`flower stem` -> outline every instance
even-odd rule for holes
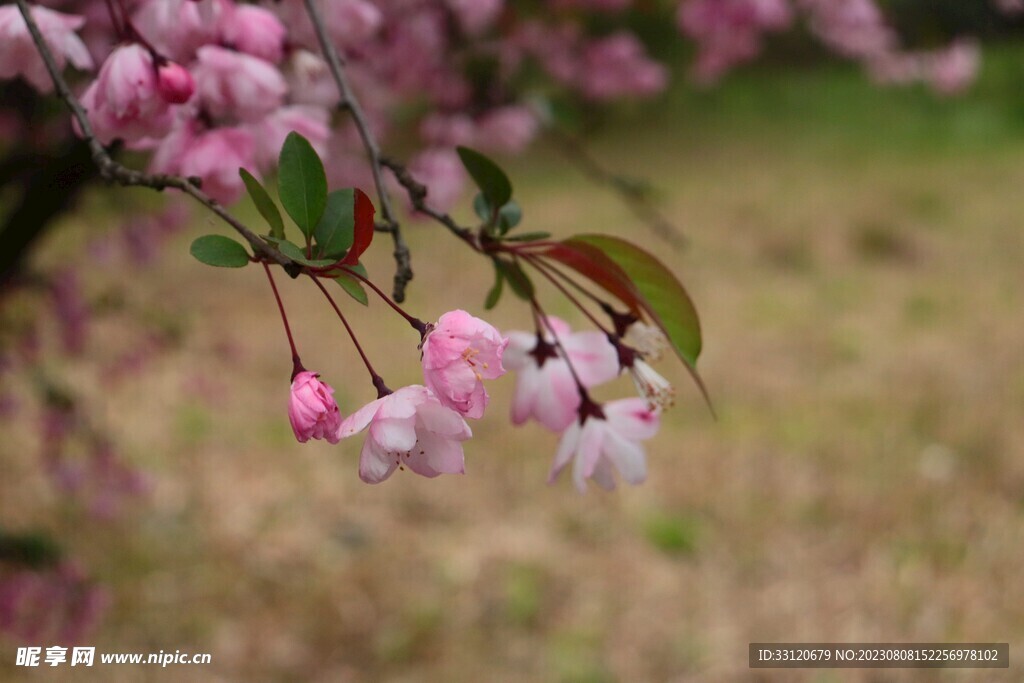
[[[371,381],[378,392],[378,398],[382,398],[392,392],[385,384],[383,379],[374,369],[359,342],[352,328],[332,297],[317,277],[311,274],[311,278],[327,299],[346,329],[364,364],[371,377]]]
[[[547,264],[542,263],[540,259],[535,256],[527,254],[521,254],[521,257],[550,282],[600,330],[609,336],[612,333],[599,321],[593,315],[571,292],[555,278],[549,270]]]
[[[561,342],[554,328],[551,324],[546,314],[541,307],[536,297],[532,297],[530,303],[534,310],[535,317],[540,326],[545,327],[551,335],[555,346],[564,358],[572,376],[583,404],[589,404],[593,403],[585,387],[580,379],[567,351]]]
[[[293,372],[292,377],[303,371],[302,367],[284,307],[269,266],[264,261],[263,266],[271,286],[277,304],[280,312],[292,355],[293,365]]]

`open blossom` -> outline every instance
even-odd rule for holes
[[[601,406],[596,406],[584,417],[572,423],[562,436],[549,478],[551,484],[569,463],[573,462],[572,474],[573,482],[582,493],[586,490],[586,479],[592,479],[607,491],[616,488],[613,472],[617,470],[622,479],[633,485],[642,483],[646,478],[645,452],[639,442],[654,437],[659,427],[660,420],[657,413],[648,409],[644,401],[638,398],[629,398],[609,402]]]
[[[0,79],[13,78],[20,75],[41,92],[48,93],[54,88],[44,63],[34,43],[18,7],[12,3],[0,7]],[[74,33],[84,25],[85,17],[61,13],[33,5],[31,13],[51,50],[58,68],[63,69],[68,62],[82,70],[92,69],[94,64],[84,42]]]
[[[505,373],[502,363],[502,355],[509,342],[494,327],[462,310],[455,310],[443,314],[424,339],[422,346],[422,359],[425,383],[442,404],[469,418],[482,418],[489,397],[483,385],[483,379],[496,379]]]
[[[558,353],[551,338],[541,339],[535,334],[517,331],[508,332],[509,344],[503,357],[504,367],[517,373],[511,416],[513,423],[519,425],[532,417],[554,431],[562,432],[575,420],[580,401],[579,392],[568,364]],[[585,387],[590,387],[612,380],[618,375],[620,367],[616,349],[600,331],[589,331],[572,333],[568,324],[557,318],[549,317],[548,321],[565,349],[580,380]]]
[[[485,31],[492,25],[502,12],[505,0],[446,0],[446,3],[456,17],[463,30],[470,35],[477,35]]]
[[[384,481],[398,468],[407,466],[415,473],[428,477],[435,477],[441,474],[464,474],[464,456],[461,442],[473,436],[469,426],[459,414],[441,404],[433,393],[424,386],[413,385],[404,387],[361,408],[343,421],[338,431],[341,438],[347,438],[368,428],[368,433],[360,454],[359,475],[365,483],[378,483]]]
[[[298,441],[304,443],[311,439],[325,439],[332,443],[339,443],[338,431],[342,421],[339,409],[333,397],[333,388],[318,379],[319,375],[308,371],[301,371],[292,379],[289,407],[289,417],[293,431]]]

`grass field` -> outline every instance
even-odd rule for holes
[[[361,484],[357,476],[358,443],[296,445],[284,411],[290,362],[271,295],[257,268],[239,272],[202,268],[187,256],[188,239],[213,225],[204,217],[129,294],[181,321],[184,345],[107,394],[101,407],[131,459],[157,475],[153,497],[112,524],[84,520],[72,507],[56,507],[37,467],[31,432],[4,425],[9,461],[0,489],[3,520],[53,529],[115,595],[114,609],[93,642],[100,650],[211,652],[212,666],[98,669],[72,680],[104,680],[435,681],[1020,681],[1024,674],[1024,330],[1024,98],[1014,54],[996,54],[976,92],[962,101],[938,101],[922,92],[875,89],[850,72],[826,69],[749,73],[712,92],[675,94],[659,111],[637,114],[593,142],[594,153],[615,169],[649,178],[662,190],[664,211],[685,230],[691,246],[677,253],[651,237],[613,197],[594,188],[560,157],[543,149],[509,165],[531,230],[612,232],[643,240],[677,270],[702,313],[706,348],[699,364],[720,417],[713,421],[680,368],[664,367],[679,384],[679,401],[648,448],[650,479],[642,487],[577,495],[568,483],[544,485],[556,439],[539,427],[513,429],[505,418],[513,379],[494,384],[492,408],[467,445],[467,476],[425,480],[402,472],[378,487]],[[1010,641],[1011,671],[750,672],[746,645],[752,641]],[[430,320],[451,307],[481,307],[491,279],[488,267],[427,223],[408,226],[416,273],[409,309]],[[304,361],[334,384],[344,412],[374,397],[336,318],[301,282],[282,285]],[[417,380],[416,336],[378,303],[351,314],[392,386]],[[528,312],[508,297],[491,317],[504,328],[528,327]],[[88,354],[99,361],[117,345],[118,329],[99,329]],[[371,274],[390,282],[389,250],[380,244],[368,262]],[[64,247],[54,242],[39,258],[56,259]],[[552,312],[572,314],[551,295]],[[0,678],[23,674],[1,664]]]

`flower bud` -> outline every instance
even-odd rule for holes
[[[317,373],[302,371],[295,375],[292,381],[289,408],[289,419],[295,435],[298,441],[304,443],[311,439],[325,439],[332,443],[338,443],[341,418],[339,409],[333,397],[333,388],[325,382],[319,382]]]
[[[191,98],[195,91],[195,83],[189,71],[176,62],[167,62],[157,68],[157,88],[160,95],[165,101],[171,104],[183,104]]]

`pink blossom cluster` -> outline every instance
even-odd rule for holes
[[[390,477],[396,469],[405,468],[426,477],[464,473],[464,453],[461,443],[473,435],[466,420],[482,417],[490,399],[483,381],[496,379],[506,373],[501,359],[509,342],[490,324],[461,310],[446,313],[426,329],[421,344],[424,385],[409,385],[387,392],[343,419],[333,395],[333,388],[312,372],[301,370],[293,377],[289,406],[289,417],[296,438],[301,442],[319,438],[334,443],[366,430],[367,435],[361,450],[359,468],[360,477],[367,483],[379,483]]]
[[[753,59],[761,53],[765,34],[786,30],[798,18],[804,19],[813,34],[832,50],[844,57],[862,62],[878,81],[892,83],[924,82],[939,94],[947,95],[959,93],[974,81],[979,63],[979,52],[973,40],[960,39],[943,48],[927,51],[908,51],[901,47],[898,36],[874,0],[684,0],[678,5],[677,18],[678,29],[697,44],[699,54],[691,72],[697,81],[707,83],[715,81],[734,66]],[[1003,11],[1012,11],[1011,3],[1007,3]]]
[[[53,9],[36,5],[32,11],[60,66],[91,74],[79,91],[95,133],[104,144],[120,139],[134,149],[151,151],[150,170],[201,178],[208,194],[228,204],[243,194],[238,166],[261,174],[272,170],[283,138],[293,129],[306,137],[325,158],[329,179],[340,185],[369,185],[362,144],[346,118],[331,115],[340,99],[303,0],[109,0],[48,0]],[[525,148],[538,134],[542,121],[525,102],[546,87],[536,79],[537,70],[563,90],[591,102],[650,97],[665,90],[669,69],[652,58],[638,35],[628,29],[594,31],[590,16],[654,11],[646,5],[625,0],[556,0],[528,10],[502,0],[318,0],[327,35],[346,60],[346,68],[377,140],[385,140],[400,119],[401,130],[418,129],[422,148],[410,158],[415,177],[430,188],[430,206],[446,211],[461,196],[466,180],[450,146],[464,143],[488,151],[513,154]],[[925,81],[944,94],[960,91],[972,79],[978,61],[972,44],[965,41],[933,53],[905,53],[873,0],[681,0],[675,16],[681,34],[698,46],[692,73],[696,81],[709,82],[761,52],[764,35],[791,27],[801,16],[824,43],[842,55],[865,62],[881,82]],[[0,6],[0,79],[21,76],[43,92],[52,86],[16,6]]]
[[[641,360],[629,357],[630,368],[623,367],[623,355],[604,333],[597,331],[572,332],[568,324],[558,318],[548,317],[545,322],[546,334],[509,331],[509,346],[505,359],[506,366],[518,374],[511,411],[512,423],[519,425],[531,419],[562,435],[550,475],[551,482],[572,462],[572,480],[579,491],[585,491],[588,478],[607,490],[615,489],[615,471],[626,482],[635,485],[646,480],[646,457],[640,442],[653,437],[659,428],[661,408],[669,404],[668,383]],[[633,376],[641,397],[614,400],[601,404],[594,403],[584,391],[616,378],[624,368]]]
[[[630,347],[613,343],[606,333],[598,331],[573,332],[560,318],[546,318],[546,335],[513,331],[504,336],[486,322],[459,309],[447,313],[427,329],[421,346],[424,385],[411,385],[386,393],[345,418],[341,415],[331,387],[311,372],[298,371],[291,386],[289,417],[297,440],[324,439],[333,444],[364,431],[368,432],[360,454],[359,476],[367,483],[380,483],[401,467],[427,477],[465,472],[462,443],[473,436],[466,419],[481,418],[490,399],[483,382],[497,379],[511,369],[517,376],[510,417],[517,426],[531,419],[562,435],[550,477],[551,482],[571,461],[573,482],[583,492],[589,478],[608,490],[615,488],[615,472],[631,485],[646,480],[646,458],[640,442],[654,436],[659,426],[661,409],[672,403],[672,387]],[[596,404],[589,396],[589,389],[617,378],[624,369],[631,374],[641,396]]]
[[[718,78],[735,65],[752,59],[760,53],[762,46],[762,37],[765,33],[783,30],[791,24],[792,12],[787,0],[686,0],[678,6],[677,19],[679,30],[685,35],[693,39],[698,47],[697,59],[692,71],[694,78],[700,82],[710,82]]]

